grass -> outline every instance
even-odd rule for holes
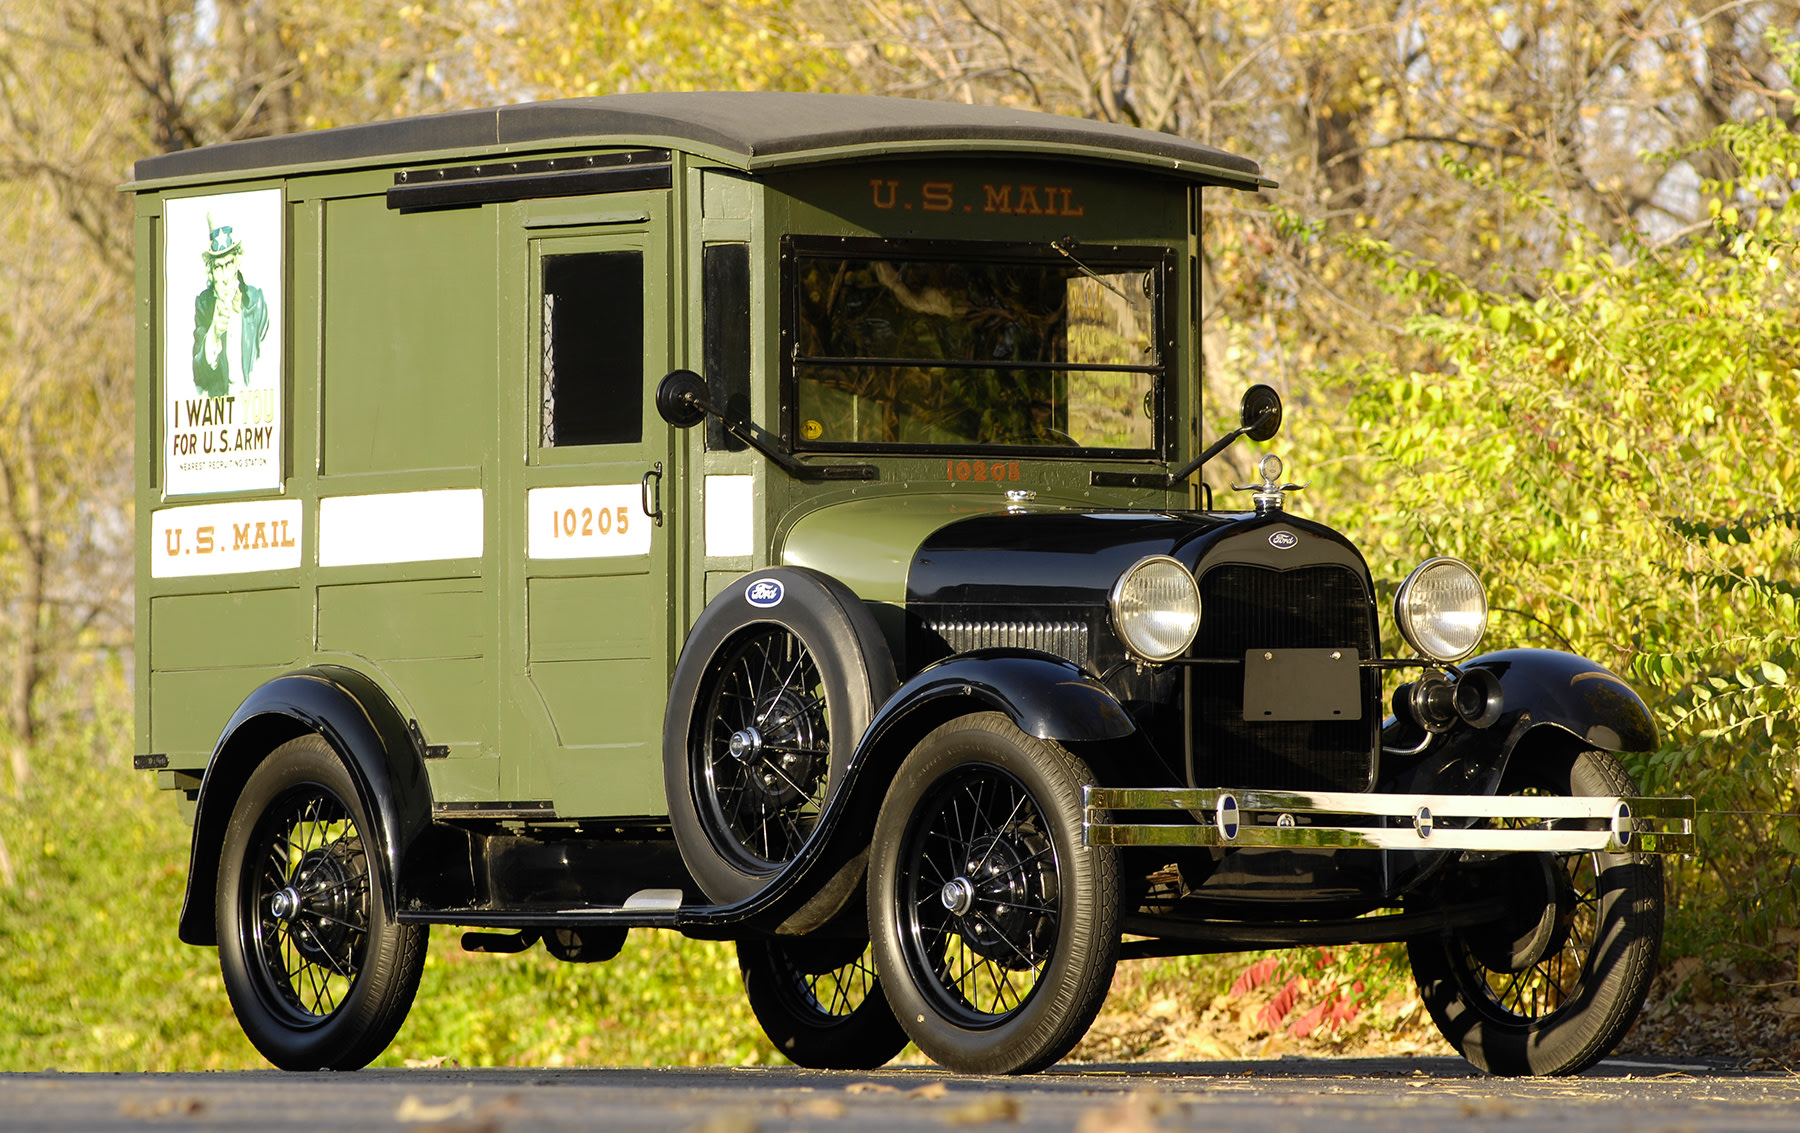
[[[243,1037],[227,1002],[214,949],[181,945],[174,930],[186,879],[189,830],[179,819],[173,795],[156,792],[151,774],[130,771],[117,753],[130,750],[123,719],[90,719],[64,741],[33,750],[31,773],[22,788],[0,798],[0,832],[7,858],[0,866],[0,1071],[140,1071],[251,1068],[267,1065]],[[620,956],[602,965],[567,965],[536,949],[517,958],[463,953],[454,930],[435,930],[415,1008],[379,1065],[452,1060],[463,1065],[748,1064],[776,1059],[742,996],[733,946],[657,932],[634,932]]]

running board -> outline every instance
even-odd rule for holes
[[[1479,796],[1165,788],[1117,788],[1084,787],[1084,841],[1086,845],[1326,848],[1429,851],[1690,853],[1695,849],[1693,798]],[[1117,812],[1160,812],[1183,811],[1186,821],[1120,821]]]
[[[459,908],[401,911],[397,918],[404,923],[448,924],[491,929],[510,929],[533,933],[552,928],[609,927],[675,927],[683,921],[683,912],[712,911],[712,906],[684,908],[682,889],[652,888],[636,891],[620,906],[581,906],[558,908],[517,908],[502,910]],[[531,939],[513,951],[522,950],[537,938],[532,934]],[[487,951],[507,951],[497,943]]]

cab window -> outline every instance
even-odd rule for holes
[[[1003,249],[834,241],[813,248],[800,242],[787,251],[792,426],[796,448],[816,450],[1046,448],[1080,448],[1149,456],[1161,445],[1160,388],[1165,379],[1164,307],[1168,259],[1157,249],[1095,248],[1064,257],[1051,249]]]

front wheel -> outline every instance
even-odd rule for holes
[[[905,760],[879,813],[871,858],[870,929],[882,985],[901,1024],[925,1054],[951,1070],[974,1073],[1023,1073],[1052,1065],[1078,1043],[1104,1002],[1115,966],[1119,941],[1118,868],[1114,848],[1083,846],[1081,788],[1094,780],[1086,765],[1059,745],[1025,735],[1004,716],[990,712],[953,720],[930,733]]]
[[[1443,1036],[1470,1062],[1489,1073],[1508,1075],[1566,1075],[1591,1067],[1615,1047],[1635,1021],[1652,979],[1661,939],[1664,905],[1662,863],[1656,855],[1624,853],[1512,854],[1481,866],[1464,867],[1443,882],[1463,894],[1486,892],[1503,899],[1506,913],[1500,922],[1410,942],[1409,955],[1421,996]],[[1516,753],[1502,791],[1515,794],[1632,796],[1638,793],[1629,775],[1614,755],[1586,750],[1570,757],[1520,763],[1526,753]]]
[[[239,1022],[251,1042],[274,1065],[287,1070],[358,1069],[377,1057],[393,1038],[410,1008],[425,960],[427,931],[392,920],[379,887],[386,884],[367,811],[343,762],[321,737],[312,734],[280,745],[251,775],[231,815],[222,850],[215,911],[222,976]]]
[[[740,968],[750,1005],[764,1031],[780,1053],[795,1064],[806,1068],[871,1070],[886,1064],[906,1046],[907,1036],[894,1017],[878,981],[867,940],[802,939],[743,940],[737,944]]]

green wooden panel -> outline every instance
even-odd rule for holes
[[[667,813],[662,790],[660,730],[667,685],[657,667],[642,659],[536,662],[530,668],[530,678],[550,710],[563,751],[548,765],[549,789],[560,815],[650,815]]]
[[[615,658],[649,658],[653,656],[653,635],[663,633],[666,604],[659,594],[653,594],[649,575],[529,579],[529,657],[533,662]],[[641,667],[653,667],[646,660]]]
[[[493,448],[496,415],[495,222],[493,209],[464,209],[401,215],[387,209],[381,196],[328,201],[326,205],[323,382],[323,470],[326,475],[479,465]]]
[[[499,799],[498,778],[500,761],[497,757],[459,758],[453,754],[451,758],[427,761],[425,765],[430,783],[434,802],[493,802]]]
[[[483,593],[479,580],[433,579],[345,585],[321,586],[318,591],[318,648],[322,651],[346,652],[384,661],[401,659],[477,657],[487,653],[492,630],[484,618]]]
[[[280,675],[288,666],[227,668],[153,672],[149,680],[153,704],[150,723],[151,751],[167,754],[173,767],[197,767],[206,764],[223,728],[242,701],[261,684]]]
[[[150,599],[150,669],[156,671],[292,664],[311,647],[307,639],[309,607],[304,593],[297,588],[229,593],[161,596]],[[215,723],[223,725],[223,715]]]
[[[464,750],[486,754],[493,752],[493,721],[497,705],[493,668],[485,658],[383,661],[381,668],[413,711],[427,744],[453,744],[453,758],[461,745],[479,745]]]

